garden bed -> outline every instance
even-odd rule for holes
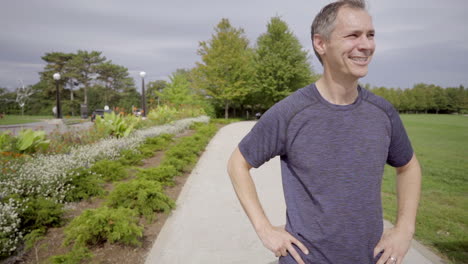
[[[162,210],[156,210],[156,215],[149,218],[140,214],[136,224],[142,227],[142,236],[137,239],[139,246],[127,245],[116,240],[112,241],[105,239],[97,243],[85,244],[86,251],[74,251],[73,246],[76,242],[71,243],[67,246],[63,243],[66,239],[66,228],[79,216],[91,208],[102,208],[109,196],[108,194],[113,192],[118,181],[104,185],[108,196],[95,197],[78,202],[68,204],[65,218],[65,225],[54,228],[49,228],[44,237],[38,240],[31,249],[20,257],[8,259],[5,263],[50,263],[52,256],[62,255],[67,257],[61,259],[56,257],[53,263],[80,263],[80,259],[90,252],[94,256],[84,262],[89,263],[144,263],[146,256],[163,225],[168,215]],[[175,184],[171,184],[171,179],[161,178],[162,184],[173,185],[164,187],[164,192],[171,201],[175,201],[197,159],[191,153],[183,153],[185,149],[192,149],[192,153],[200,154],[216,130],[209,124],[210,128],[194,135],[195,131],[188,130],[175,139],[168,151],[157,151],[152,153],[152,157],[146,159],[138,168],[132,166],[129,176],[120,180],[131,185],[139,177],[147,177],[143,174],[139,175],[139,168],[144,170],[168,165],[177,167],[177,176],[173,178]],[[166,153],[171,153],[168,158]],[[183,157],[190,157],[189,160]]]

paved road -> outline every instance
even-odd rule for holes
[[[177,201],[177,208],[167,220],[146,260],[146,264],[272,264],[277,263],[277,259],[261,244],[243,211],[236,197],[226,171],[226,164],[231,152],[242,138],[253,126],[254,122],[240,122],[223,127],[211,141],[185,185]],[[282,190],[279,159],[275,158],[258,169],[253,169],[252,172],[262,204],[268,217],[274,225],[281,225],[285,223],[285,205]],[[414,241],[412,246],[403,264],[423,264],[442,263],[437,257]]]
[[[43,130],[48,134],[55,130],[62,132],[60,133],[66,132],[72,130],[78,130],[85,129],[90,127],[94,124],[89,121],[81,123],[70,125],[65,125],[62,120],[58,119],[51,119],[40,122],[28,123],[24,124],[6,125],[0,125],[0,132],[7,131],[11,131],[16,136],[22,129]]]

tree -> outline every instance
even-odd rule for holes
[[[103,86],[104,102],[106,104],[115,104],[119,93],[125,90],[130,87],[134,87],[133,79],[129,76],[128,69],[122,66],[114,64],[110,60],[95,66],[96,73],[98,74],[96,79],[101,82]]]
[[[285,22],[278,17],[272,17],[267,26],[267,32],[261,35],[257,40],[257,46],[255,56],[255,79],[256,101],[260,102],[264,109],[268,109],[275,103],[279,101],[298,89],[304,87],[317,79],[308,61],[308,53],[304,50],[299,41],[290,30]]]
[[[229,116],[228,112],[231,105],[241,102],[248,93],[252,86],[253,72],[253,52],[249,46],[249,42],[242,28],[237,29],[232,27],[228,19],[223,18],[215,28],[215,33],[209,41],[200,42],[200,46],[198,53],[201,57],[202,63],[197,62],[197,66],[194,72],[194,85],[217,105],[224,107],[225,119]]]
[[[174,72],[170,78],[170,82],[161,92],[157,91],[156,93],[159,98],[165,103],[169,103],[174,105],[179,108],[181,105],[185,105],[195,103],[195,96],[192,92],[190,88],[190,84],[187,78],[187,74],[183,72]]]
[[[97,66],[105,61],[107,59],[103,56],[101,56],[102,52],[95,51],[87,52],[89,51],[78,50],[77,54],[70,60],[69,66],[73,69],[72,76],[81,84],[83,84],[84,94],[84,98],[83,103],[87,105],[88,103],[88,99],[87,90],[91,85],[92,80],[97,76]]]
[[[150,82],[149,82],[147,86],[147,96],[149,103],[149,109],[154,108],[160,104],[160,99],[157,93],[163,91],[167,85],[167,82],[164,80],[158,80]]]

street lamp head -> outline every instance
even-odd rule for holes
[[[53,74],[54,81],[55,80],[59,80],[61,77],[62,76],[58,73],[57,73]]]
[[[142,71],[141,73],[140,71],[140,75],[143,79],[146,75],[146,72]]]

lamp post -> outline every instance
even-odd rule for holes
[[[60,101],[59,85],[59,81],[61,77],[59,73],[55,73],[54,75],[53,73],[53,77],[56,83],[56,118],[57,118],[61,119],[62,117]]]
[[[144,77],[146,76],[146,72],[142,71],[141,73],[140,71],[140,75],[142,79],[142,94],[141,105],[143,113],[142,114],[143,117],[146,117],[146,103],[145,92],[145,88]]]

